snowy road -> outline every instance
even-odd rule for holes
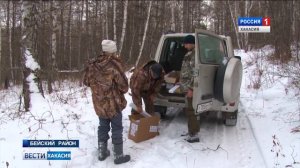
[[[125,151],[126,153],[130,153],[132,159],[129,163],[122,166],[139,168],[162,167],[191,168],[206,167],[228,167],[251,168],[255,168],[266,167],[265,162],[259,148],[249,122],[246,115],[242,109],[239,114],[239,118],[236,126],[225,126],[219,114],[215,113],[206,114],[202,115],[201,120],[200,143],[191,144],[184,141],[184,137],[179,136],[187,129],[186,123],[186,118],[183,112],[179,109],[168,109],[168,119],[161,122],[160,135],[150,140],[139,143],[135,143],[132,141],[127,139],[126,133],[127,134],[126,126],[124,136],[126,136]],[[112,162],[112,158],[108,158],[105,162],[96,162],[95,167],[115,167]]]

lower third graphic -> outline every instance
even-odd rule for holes
[[[47,151],[47,153],[31,152],[24,152],[23,155],[23,160],[71,160],[71,151]]]

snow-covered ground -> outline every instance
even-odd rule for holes
[[[219,112],[201,116],[201,122],[200,143],[188,144],[180,135],[187,130],[187,124],[185,116],[181,109],[169,108],[167,113],[168,117],[160,122],[160,135],[147,141],[136,143],[128,139],[129,120],[130,106],[123,111],[124,138],[124,153],[131,155],[131,161],[120,166],[114,165],[112,156],[102,162],[97,160],[97,135],[98,119],[93,108],[90,90],[82,86],[77,82],[65,82],[60,85],[56,85],[55,93],[45,95],[48,106],[46,110],[40,108],[39,118],[34,118],[31,113],[18,112],[19,106],[19,97],[22,88],[16,86],[9,89],[0,91],[0,167],[32,168],[41,167],[80,167],[84,168],[95,167],[124,167],[145,168],[160,167],[167,168],[232,167],[256,168],[261,167],[300,167],[300,132],[292,133],[292,129],[300,125],[300,91],[293,86],[293,78],[280,76],[279,66],[271,64],[267,61],[268,56],[272,51],[271,47],[266,47],[261,50],[257,50],[246,53],[236,49],[235,54],[242,56],[244,71],[241,92],[241,101],[237,126],[231,127],[224,126]],[[22,148],[22,139],[80,139],[80,148]],[[49,150],[72,151],[72,160],[70,161],[23,160],[23,152],[45,152]],[[45,105],[45,101],[35,100],[35,105]],[[130,105],[131,97],[126,93],[126,99]],[[111,142],[108,146],[111,150]]]

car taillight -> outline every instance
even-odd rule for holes
[[[231,103],[229,103],[229,106],[235,106],[235,102]]]

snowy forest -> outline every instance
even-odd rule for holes
[[[1,63],[0,76],[1,88],[7,88],[12,85],[22,82],[22,66],[24,51],[24,47],[31,48],[33,56],[41,67],[39,74],[40,79],[48,81],[50,92],[52,82],[66,76],[79,77],[87,59],[97,56],[101,51],[101,40],[106,39],[116,40],[122,60],[129,66],[141,64],[147,60],[153,59],[160,36],[164,33],[171,32],[193,32],[197,28],[207,29],[219,34],[232,37],[235,48],[247,50],[262,47],[267,44],[273,45],[276,51],[274,56],[274,60],[284,63],[291,59],[291,44],[298,44],[300,37],[300,2],[295,0],[287,1],[130,1],[93,1],[89,0],[67,1],[15,1],[9,0],[0,2],[0,20],[1,33],[0,58]],[[237,33],[237,20],[238,16],[251,16],[255,17],[262,16],[267,16],[271,18],[271,33]],[[299,48],[299,44],[294,46]],[[142,59],[137,59],[140,55]]]
[[[130,88],[125,95],[127,106],[122,112],[124,152],[131,155],[131,161],[123,165],[124,168],[157,167],[171,168],[204,167],[257,167],[261,168],[270,167],[278,168],[285,167],[300,168],[300,22],[300,0],[215,0],[211,1],[195,0],[155,0],[68,0],[56,1],[44,0],[1,0],[0,6],[0,167],[98,167],[114,167],[112,156],[103,161],[97,159],[97,131],[99,121],[94,109],[91,90],[82,84],[83,73],[89,59],[100,56],[102,40],[107,39],[116,41],[119,56],[124,64],[125,74],[130,82],[133,67],[139,67],[154,57],[161,35],[169,33],[194,33],[196,29],[204,29],[219,35],[231,36],[234,55],[241,58],[243,73],[240,94],[237,126],[227,126],[223,123],[221,111],[215,111],[201,114],[200,127],[200,143],[188,144],[181,135],[187,131],[187,120],[182,108],[170,107],[166,108],[166,118],[161,120],[158,129],[160,135],[146,141],[135,143],[128,138],[130,123],[132,97]],[[22,139],[73,139],[80,140],[80,147],[67,149],[72,152],[72,159],[68,161],[35,160],[25,161],[21,152],[46,152],[49,148],[30,149],[22,147]],[[238,28],[238,17],[270,17],[270,33],[239,33]],[[110,142],[107,147],[112,148]]]

